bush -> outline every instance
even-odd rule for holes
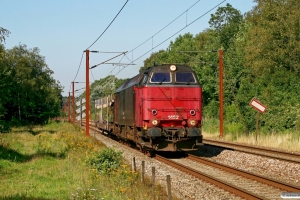
[[[100,172],[104,174],[109,174],[113,171],[118,169],[121,166],[122,162],[122,152],[118,151],[115,151],[115,150],[111,148],[107,148],[103,150],[89,158],[89,163],[94,167]]]

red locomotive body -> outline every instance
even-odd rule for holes
[[[161,65],[149,68],[121,85],[117,90],[115,94],[114,107],[114,122],[111,123],[110,132],[118,137],[135,142],[137,146],[147,151],[151,150],[160,151],[175,151],[195,149],[202,144],[201,122],[202,116],[202,89],[193,70],[187,66],[165,65]]]

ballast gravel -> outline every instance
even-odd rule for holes
[[[155,183],[160,185],[165,188],[167,187],[166,180],[166,176],[170,174],[171,180],[171,190],[172,196],[178,198],[186,200],[203,199],[215,200],[224,199],[243,199],[217,187],[178,170],[145,155],[120,143],[109,138],[104,135],[97,133],[92,134],[97,140],[99,140],[108,147],[113,148],[119,151],[123,152],[123,156],[128,163],[132,163],[133,158],[135,158],[136,166],[137,171],[141,172],[142,168],[142,161],[145,161],[145,176],[151,180],[152,174],[152,167],[155,167]],[[223,150],[213,147],[202,147],[195,153],[223,164],[236,167],[236,168],[255,173],[268,177],[286,182],[293,185],[300,185],[300,165],[253,155],[244,153],[227,150]]]

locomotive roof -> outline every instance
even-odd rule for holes
[[[170,65],[173,65],[171,64],[163,64],[165,65],[161,65],[150,67],[149,67],[143,71],[141,73],[143,74],[155,71],[169,71],[169,69]],[[183,65],[175,65],[177,66],[177,70],[176,71],[192,72],[193,71],[190,67]]]
[[[133,86],[138,84],[138,83],[145,73],[146,74],[150,74],[151,72],[158,71],[170,71],[170,65],[172,64],[163,64],[165,65],[161,65],[150,67],[149,67],[143,71],[141,73],[126,81],[122,84],[119,87],[116,91],[115,93],[117,93],[125,89]],[[193,72],[193,71],[190,67],[182,65],[175,65],[177,66],[177,70],[175,71],[184,72]]]
[[[120,85],[118,89],[117,89],[115,93],[119,92],[123,90],[132,86],[137,85],[140,79],[143,75],[143,73],[139,74],[132,78],[126,81],[122,84]]]

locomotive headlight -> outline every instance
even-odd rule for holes
[[[171,65],[170,68],[171,71],[176,71],[177,67],[175,65]]]
[[[159,124],[158,120],[154,119],[152,121],[152,125],[155,126],[157,126]]]
[[[196,121],[194,119],[190,119],[188,122],[190,126],[194,127],[196,125]]]
[[[153,109],[152,112],[152,113],[154,116],[157,115],[157,110]]]
[[[196,113],[196,111],[194,110],[190,110],[190,113],[193,117]]]

